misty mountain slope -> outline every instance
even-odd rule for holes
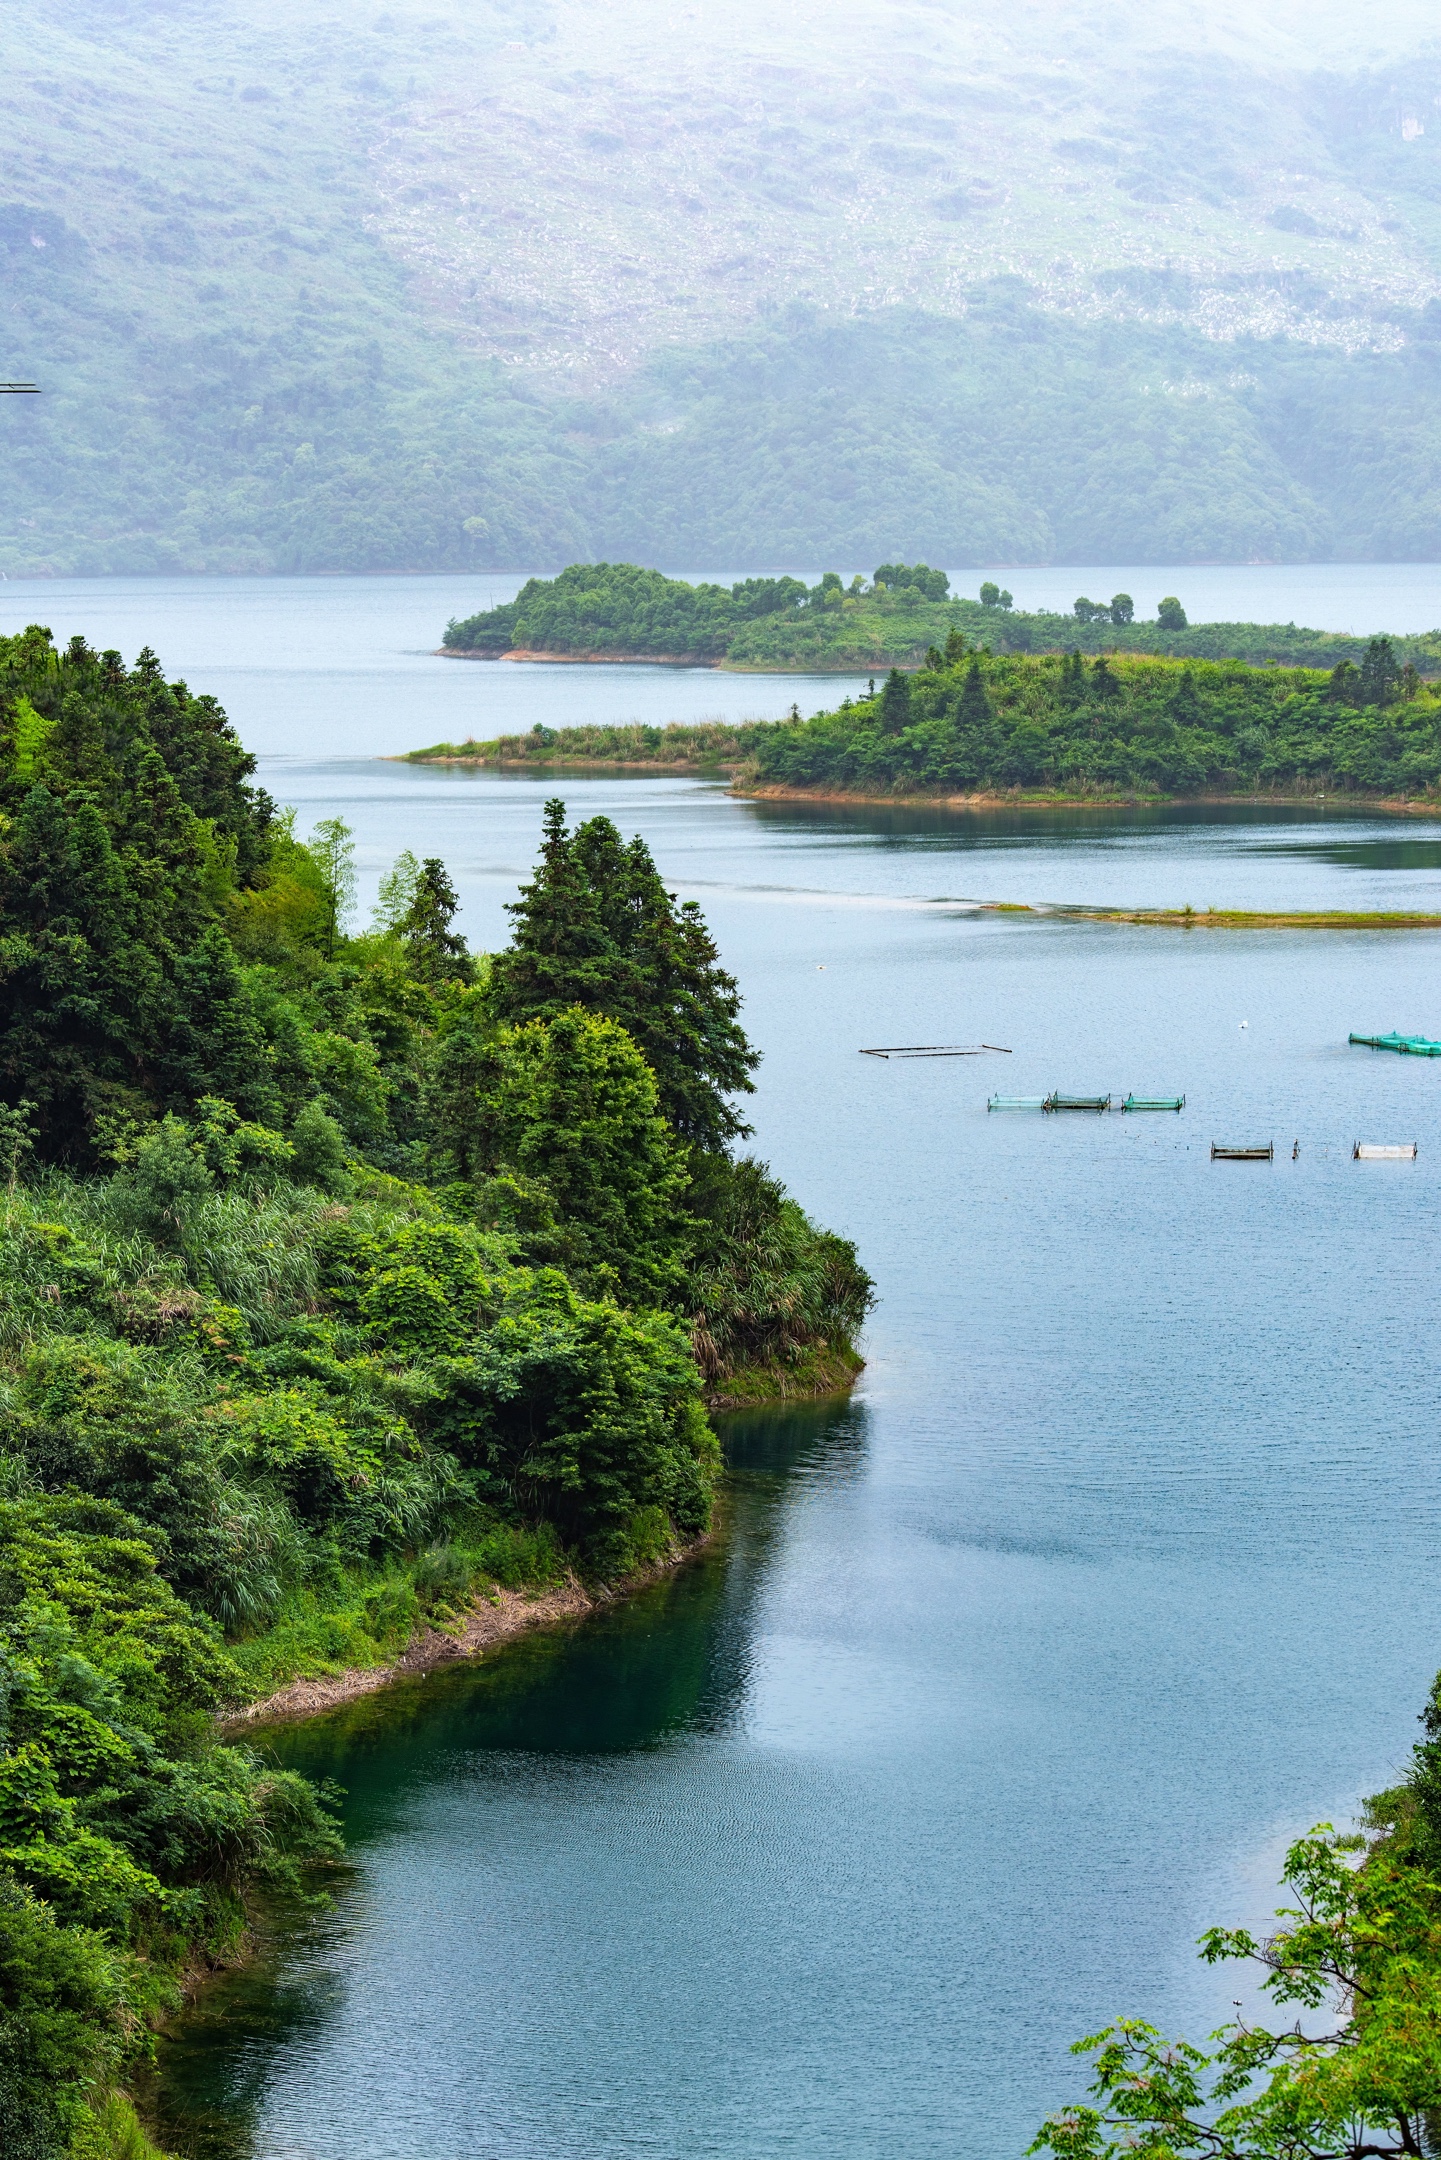
[[[905,305],[961,316],[977,279],[1021,274],[1056,313],[1187,322],[1216,338],[1277,335],[1352,351],[1397,349],[1399,320],[1441,292],[1433,228],[1441,138],[1441,63],[1325,81],[1293,67],[1262,70],[1226,52],[1180,54],[1139,46],[1128,20],[1088,36],[1085,12],[1028,12],[1004,33],[992,14],[896,0],[883,9],[799,8],[762,24],[758,12],[697,3],[671,14],[557,1],[554,36],[529,49],[515,44],[472,80],[461,66],[436,96],[416,98],[372,155],[385,240],[470,346],[538,367],[604,376],[661,344],[717,336],[758,311],[800,299],[841,314]],[[1129,271],[1169,278],[1165,293],[1138,293]]]
[[[585,545],[570,508],[575,477],[545,413],[497,367],[475,363],[417,315],[404,274],[367,227],[366,145],[392,94],[364,65],[373,55],[344,15],[263,6],[93,9],[13,0],[4,33],[11,75],[0,237],[5,373],[42,382],[40,399],[4,401],[0,563],[7,569],[298,568],[423,567]],[[476,49],[497,46],[523,9],[470,10]]]
[[[5,27],[9,123],[0,200],[3,372],[42,380],[46,395],[0,408],[0,569],[418,568],[547,564],[593,553],[757,565],[821,555],[861,568],[898,550],[951,560],[1433,555],[1441,550],[1441,439],[1434,416],[1441,295],[1441,65],[1424,8],[1191,4],[980,7],[977,0],[797,0],[785,12],[737,1],[446,0],[343,11],[326,0],[11,0]]]
[[[869,320],[838,323],[805,310],[723,349],[658,361],[650,377],[651,406],[637,401],[599,455],[594,528],[601,553],[633,556],[649,533],[661,558],[678,561],[684,545],[699,546],[699,560],[744,559],[746,534],[757,522],[799,560],[808,546],[840,564],[881,562],[904,546],[931,561],[1123,559],[1141,529],[1158,560],[1298,557],[1331,553],[1336,534],[1324,498],[1291,478],[1247,401],[1200,339],[1060,321],[1032,308],[1005,285],[982,292],[963,323],[895,311]],[[667,432],[635,423],[637,409],[685,413]],[[1196,376],[1194,345],[1216,381]]]

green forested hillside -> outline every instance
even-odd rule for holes
[[[7,17],[7,165],[0,197],[0,268],[5,312],[0,374],[37,380],[41,396],[0,400],[0,569],[101,571],[434,568],[543,556],[568,532],[577,553],[590,543],[572,508],[571,461],[547,419],[497,365],[467,357],[409,306],[406,276],[366,223],[373,206],[364,150],[435,43],[408,16],[416,56],[398,82],[376,74],[405,42],[321,8],[182,6],[105,11],[20,0]],[[526,0],[486,2],[446,38],[484,55],[527,20]]]
[[[1182,7],[1123,5],[1057,53],[1028,16],[1001,24],[981,5],[822,8],[596,12],[570,0],[408,1],[359,19],[323,0],[101,8],[16,0],[7,13],[7,156],[0,206],[5,375],[39,380],[42,396],[0,404],[0,571],[506,568],[596,556],[666,562],[945,561],[1429,558],[1441,552],[1441,440],[1436,423],[1441,177],[1436,56],[1414,48],[1393,67],[1357,54],[1341,8],[1316,23],[1217,20],[1203,54]],[[1377,31],[1400,54],[1417,18],[1397,0]]]
[[[848,1242],[817,1229],[764,1165],[737,1152],[753,1067],[738,998],[696,907],[673,904],[644,845],[597,818],[572,831],[551,803],[540,864],[514,903],[512,942],[491,960],[468,953],[443,864],[399,859],[368,930],[353,925],[353,847],[339,819],[302,838],[251,781],[252,765],[214,702],[168,683],[151,653],[135,665],[35,629],[0,643],[0,1722],[0,2146],[8,2160],[133,2160],[140,2149],[122,2089],[186,1977],[241,1951],[249,1898],[335,1856],[338,1839],[315,1791],[217,1734],[216,1717],[303,1674],[383,1664],[499,1587],[541,1589],[574,1572],[610,1584],[676,1551],[707,1527],[720,1455],[704,1403],[848,1385],[870,1286]]]

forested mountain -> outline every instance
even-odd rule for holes
[[[781,561],[1187,559],[1433,556],[1441,547],[1441,61],[1425,10],[1401,0],[1371,10],[1117,5],[995,13],[970,0],[741,6],[580,5],[580,0],[410,0],[357,15],[322,0],[169,0],[165,6],[19,0],[7,11],[7,161],[0,199],[5,374],[44,385],[0,410],[0,570],[482,568],[605,556],[763,568]]]

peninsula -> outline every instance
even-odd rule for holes
[[[443,863],[400,856],[368,927],[354,925],[354,844],[336,817],[303,839],[263,791],[221,708],[160,670],[35,628],[0,642],[0,920],[7,961],[0,1021],[0,1374],[7,1410],[0,1450],[0,2008],[0,2124],[36,2126],[25,2153],[111,2160],[147,2152],[124,2092],[154,2027],[195,1975],[242,1952],[253,1892],[292,1885],[341,1849],[323,1794],[229,1737],[248,1706],[297,1710],[588,1605],[684,1555],[707,1533],[721,1460],[709,1407],[847,1387],[871,1287],[851,1244],[818,1228],[744,1145],[755,1055],[740,1023],[740,996],[695,905],[676,905],[643,842],[548,805],[540,863],[515,900],[511,944],[491,957],[468,951]]]
[[[519,767],[709,772],[729,778],[737,793],[814,799],[986,803],[1341,798],[1410,805],[1434,801],[1441,778],[1441,695],[1389,638],[1372,639],[1328,670],[1114,654],[1004,655],[977,648],[954,629],[916,672],[893,669],[869,694],[803,720],[652,727],[584,726],[417,750],[411,760]]]

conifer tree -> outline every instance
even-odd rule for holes
[[[994,711],[978,658],[973,654],[957,704],[955,718],[957,728],[963,732],[988,725],[994,717]]]
[[[879,718],[882,732],[886,734],[900,734],[911,722],[911,686],[909,678],[898,669],[892,668],[881,693]]]
[[[655,1077],[627,1030],[609,1019],[572,1008],[549,1020],[503,1031],[499,1044],[498,1082],[485,1116],[492,1159],[544,1184],[581,1243],[584,1265],[613,1282],[624,1302],[662,1303],[678,1282],[683,1220],[678,1201],[687,1179],[683,1160],[660,1109]]]
[[[274,1079],[272,1058],[249,991],[239,971],[230,942],[218,925],[211,927],[192,950],[181,957],[175,971],[174,1010],[160,1067],[168,1093],[178,1103],[208,1095],[226,1100],[246,1118],[263,1123],[279,1122],[282,1101]]]
[[[470,962],[466,940],[451,927],[459,902],[442,860],[428,857],[417,871],[408,907],[397,926],[413,971],[421,980],[434,986],[447,981],[463,981],[469,978]]]
[[[638,1044],[656,1076],[661,1109],[680,1137],[703,1147],[719,1147],[748,1130],[725,1097],[750,1090],[755,1057],[739,1024],[739,995],[733,978],[720,967],[718,954],[696,903],[676,906],[641,839],[626,844],[610,820],[598,817],[567,835],[563,801],[548,802],[541,864],[511,911],[516,925],[511,948],[496,958],[490,993],[497,1018],[508,1021],[548,1018],[575,1005],[618,1021]]]
[[[1389,637],[1370,638],[1359,671],[1359,695],[1362,706],[1386,706],[1395,701],[1402,682],[1402,673]]]
[[[81,800],[72,810],[39,782],[27,793],[8,839],[0,913],[7,963],[0,1008],[0,1089],[11,1102],[23,1095],[33,1100],[42,1151],[50,1157],[77,1157],[85,1154],[98,1089],[135,1082],[163,989],[157,955],[134,937],[126,881],[94,804]]]

